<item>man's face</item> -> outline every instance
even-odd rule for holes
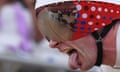
[[[50,39],[49,46],[52,48],[57,48],[62,52],[67,52],[67,53],[69,56],[69,64],[72,69],[76,69],[80,68],[82,70],[87,70],[94,66],[94,65],[96,61],[97,50],[95,49],[97,49],[96,46],[95,41],[91,35],[85,37],[72,41],[59,42],[51,40]]]

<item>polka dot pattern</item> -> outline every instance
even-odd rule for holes
[[[81,21],[82,26],[83,25],[87,23],[85,21]]]
[[[89,20],[88,25],[93,25],[93,23],[94,22],[90,21]]]
[[[80,16],[80,14],[78,12],[76,15],[76,18],[79,18]]]
[[[115,11],[113,9],[109,12],[113,13]]]
[[[108,12],[108,9],[106,8],[103,10],[106,12]]]
[[[115,12],[118,14],[120,13],[119,11],[118,11]]]
[[[99,15],[97,15],[96,18],[99,19],[102,17]]]
[[[102,26],[105,26],[107,24],[103,23],[102,22]]]
[[[118,19],[119,18],[120,20],[120,6],[113,4],[104,2],[102,3],[103,2],[91,1],[87,2],[85,1],[82,1],[78,2],[73,2],[73,3],[75,6],[77,11],[76,12],[75,19],[76,17],[75,23],[77,27],[77,28],[74,29],[75,31],[73,35],[73,40],[74,40],[87,35],[106,26],[106,25],[111,24],[112,20]]]
[[[82,16],[83,19],[85,19],[89,16],[85,13],[83,13]]]
[[[95,31],[99,29],[98,28],[94,28]]]
[[[98,11],[101,12],[102,10],[101,6],[100,8],[99,6]]]
[[[93,5],[91,8],[91,12],[92,10],[94,12],[96,9],[95,5],[94,7]]]
[[[76,8],[79,12],[82,8],[82,7],[79,3],[77,6],[76,4]]]

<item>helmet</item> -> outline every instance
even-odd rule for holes
[[[120,18],[120,6],[118,4],[112,3],[108,1],[109,2],[103,2],[98,0],[96,1],[82,1],[84,0],[80,1],[73,0],[71,1],[67,1],[55,3],[50,4],[42,6],[37,9],[37,12],[38,18],[43,16],[42,11],[43,10],[47,10],[43,12],[45,13],[48,9],[49,12],[48,13],[49,15],[45,17],[48,18],[49,18],[49,16],[52,22],[55,19],[60,23],[67,25],[66,27],[69,27],[70,31],[71,29],[73,33],[71,35],[73,36],[68,39],[72,38],[71,39],[71,40],[75,40],[77,39],[85,36],[92,33],[93,32],[105,27],[106,26],[112,23],[112,21]],[[46,20],[42,20],[43,23]],[[61,29],[59,28],[57,27],[57,29]],[[51,16],[53,17],[50,17],[50,14]],[[53,19],[52,21],[52,19],[51,18],[54,18]],[[64,28],[63,25],[62,27]],[[42,17],[41,19],[43,19]],[[48,22],[47,24],[49,24]]]

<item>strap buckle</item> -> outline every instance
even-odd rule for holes
[[[96,43],[101,42],[103,41],[101,40],[103,40],[101,36],[96,40]]]

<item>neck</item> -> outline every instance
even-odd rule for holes
[[[114,66],[116,61],[116,55],[115,48],[105,48],[103,51],[103,64],[107,65]]]
[[[103,42],[103,64],[112,66],[115,65],[116,59],[116,33],[119,26],[119,24],[116,24],[110,31],[104,39]]]

